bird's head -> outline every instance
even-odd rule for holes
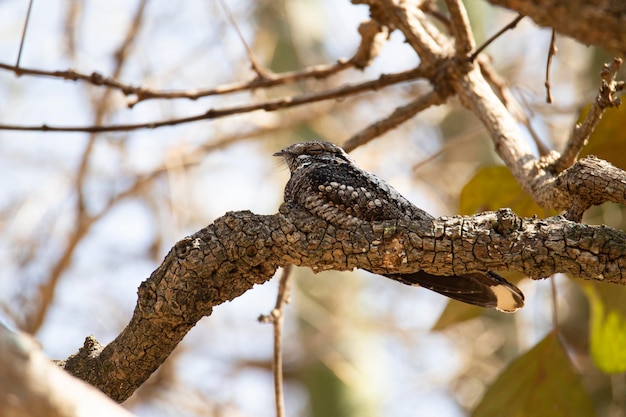
[[[319,141],[296,143],[288,146],[278,152],[274,153],[274,156],[282,157],[292,173],[301,168],[308,166],[313,163],[338,164],[351,164],[353,161],[342,148],[331,143]]]

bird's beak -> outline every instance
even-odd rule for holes
[[[283,150],[276,152],[272,155],[276,157],[281,157],[285,156],[286,152]]]

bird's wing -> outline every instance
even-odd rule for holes
[[[300,203],[314,214],[318,214],[323,211],[320,206],[329,205],[355,218],[365,221],[377,221],[398,219],[431,220],[432,216],[412,204],[393,188],[377,177],[355,166],[351,166],[347,165],[323,165],[312,168],[307,174],[310,190],[303,192],[294,190],[293,197],[297,199],[301,199]]]

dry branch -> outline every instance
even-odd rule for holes
[[[467,217],[457,216],[437,219],[432,222],[388,221],[362,224],[352,229],[339,229],[302,211],[271,215],[256,215],[248,211],[228,213],[204,229],[178,242],[171,250],[157,270],[139,287],[137,304],[131,322],[116,339],[103,349],[89,338],[81,351],[66,361],[65,369],[99,388],[115,400],[124,401],[157,369],[191,328],[204,316],[210,315],[213,307],[239,296],[254,286],[270,279],[278,267],[292,264],[311,268],[315,271],[365,269],[377,273],[409,273],[422,269],[431,273],[448,275],[491,270],[515,270],[535,278],[543,278],[559,272],[568,272],[577,277],[626,284],[626,233],[603,226],[582,225],[559,217],[540,219],[519,218],[508,209]]]
[[[0,323],[0,415],[7,417],[30,417],[35,416],[58,417],[78,417],[83,416],[132,417],[132,414],[92,387],[62,371],[58,366],[45,357],[36,341],[25,334],[13,332]]]
[[[489,0],[490,3],[508,8],[529,17],[539,25],[555,29],[560,33],[571,37],[586,45],[594,45],[603,47],[611,53],[626,58],[626,4],[622,1],[582,1],[560,0]]]
[[[70,81],[83,81],[93,85],[107,87],[113,90],[117,90],[127,96],[132,96],[127,104],[131,107],[140,102],[151,99],[183,99],[196,100],[200,98],[217,95],[222,95],[260,88],[268,88],[280,85],[286,85],[308,79],[319,79],[328,77],[352,66],[348,61],[340,61],[334,64],[313,66],[299,71],[288,72],[277,74],[267,74],[262,78],[256,77],[249,81],[226,84],[210,88],[179,90],[158,90],[142,86],[136,86],[119,81],[112,77],[108,77],[94,71],[90,74],[82,73],[72,69],[50,71],[33,68],[18,67],[0,62],[0,68],[13,72],[17,75],[21,76],[25,75],[32,76],[63,79]]]
[[[143,129],[153,129],[166,126],[171,126],[200,121],[212,120],[238,114],[243,114],[255,111],[262,110],[270,112],[326,100],[337,99],[369,91],[376,91],[382,88],[399,83],[427,77],[429,72],[420,67],[411,70],[392,74],[382,74],[376,79],[354,84],[349,84],[314,93],[278,98],[252,104],[247,104],[218,109],[210,109],[203,113],[191,116],[151,122],[132,124],[82,126],[51,126],[46,124],[34,126],[0,124],[0,130],[59,132],[88,132],[95,133],[106,132],[129,131]]]
[[[399,29],[421,59],[424,67],[433,66],[437,69],[430,80],[434,88],[443,98],[454,95],[458,96],[462,104],[478,118],[489,132],[497,152],[523,189],[528,192],[540,206],[561,210],[566,209],[575,218],[588,207],[591,200],[596,205],[600,200],[595,198],[589,199],[584,195],[572,193],[571,189],[593,189],[594,185],[589,178],[577,177],[582,184],[571,184],[564,182],[571,176],[558,176],[559,170],[566,168],[562,159],[560,165],[555,165],[560,155],[553,151],[541,158],[537,158],[514,118],[500,99],[494,92],[483,74],[489,72],[489,64],[484,60],[473,61],[457,57],[466,55],[464,42],[457,42],[455,46],[463,49],[455,52],[448,46],[454,44],[450,37],[423,19],[423,13],[410,2],[395,2],[391,0],[367,0],[371,14],[382,25]],[[613,94],[624,85],[615,81],[615,73],[620,65],[615,65],[603,72],[602,103],[619,103]],[[452,25],[469,25],[463,17],[465,11],[461,3],[450,0],[448,4],[456,18],[452,19]],[[610,183],[607,189],[621,189],[620,185],[626,182],[626,174],[618,169],[607,179]],[[453,28],[453,34],[469,33],[469,27]],[[568,154],[567,161],[574,163]],[[597,195],[595,190],[589,194]],[[613,201],[605,198],[601,201]]]
[[[623,83],[616,83],[616,75],[622,63],[621,59],[615,58],[611,64],[605,64],[601,74],[601,86],[595,99],[590,109],[583,122],[575,127],[573,132],[561,156],[554,164],[555,171],[559,172],[569,167],[575,162],[578,155],[587,142],[589,137],[599,123],[605,110],[610,107],[618,107],[622,101],[615,95],[623,88]]]

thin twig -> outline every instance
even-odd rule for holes
[[[554,56],[558,50],[556,46],[556,30],[552,29],[551,39],[548,54],[546,66],[545,84],[546,92],[546,102],[550,104],[552,103],[551,87],[550,82],[550,71],[552,60]]]
[[[110,132],[129,131],[143,129],[153,129],[165,126],[171,126],[205,120],[212,120],[236,114],[241,114],[261,110],[270,112],[316,102],[332,99],[337,99],[371,90],[375,90],[402,82],[426,77],[427,73],[419,67],[411,70],[393,74],[383,74],[377,79],[355,84],[350,84],[315,93],[272,99],[258,103],[241,105],[218,109],[210,109],[203,113],[191,116],[158,121],[133,124],[78,126],[51,126],[46,124],[40,125],[16,125],[0,124],[0,130],[29,131],[58,132]]]
[[[512,29],[516,27],[516,25],[525,17],[520,13],[516,18],[491,37],[480,46],[476,50],[469,58],[470,61],[474,61],[479,54],[489,45],[499,37],[505,32]]]
[[[533,127],[527,114],[523,109],[521,105],[512,93],[506,81],[496,71],[486,58],[480,57],[478,60],[481,72],[497,94],[507,109],[515,119],[525,126],[532,138],[538,150],[540,156],[546,155],[551,151],[541,140],[539,136]]]
[[[349,61],[341,60],[334,64],[313,66],[300,71],[296,71],[267,75],[262,79],[257,77],[250,81],[227,84],[212,88],[180,90],[155,90],[145,87],[126,84],[96,72],[89,74],[81,73],[70,69],[66,70],[48,71],[30,68],[19,68],[9,64],[0,63],[0,68],[22,75],[58,78],[73,81],[83,81],[98,86],[103,86],[118,90],[127,96],[134,96],[128,103],[129,108],[142,101],[153,99],[187,99],[194,100],[204,97],[216,95],[221,95],[260,88],[266,88],[288,84],[310,78],[317,79],[325,78],[353,66]]]
[[[599,123],[606,108],[620,106],[621,100],[615,94],[624,88],[624,83],[615,81],[616,75],[622,63],[622,59],[615,57],[611,64],[604,64],[601,74],[601,86],[595,99],[590,109],[583,122],[576,125],[562,154],[553,164],[553,170],[558,173],[568,168],[573,165],[582,149],[585,145],[589,137]]]
[[[395,128],[404,122],[408,120],[420,112],[432,106],[441,104],[444,100],[439,93],[435,91],[431,91],[406,105],[397,108],[387,117],[369,125],[364,129],[354,135],[341,146],[348,152]]]
[[[264,315],[259,317],[259,321],[264,322],[271,322],[273,326],[274,347],[273,358],[273,370],[275,395],[276,417],[284,417],[285,415],[283,382],[282,337],[284,317],[284,306],[290,302],[290,285],[291,281],[290,277],[292,268],[291,264],[283,268],[280,280],[275,306],[269,315]]]
[[[29,3],[25,20],[19,48],[18,55],[16,61],[15,67],[18,68],[20,67],[21,56],[22,54],[23,48],[25,41],[26,33],[31,13],[32,7],[34,0],[30,0]],[[16,75],[20,76],[20,74],[16,72]]]
[[[245,49],[252,68],[260,79],[265,79],[267,75],[266,72],[260,65],[256,59],[251,48],[250,48],[243,35],[235,19],[227,5],[224,0],[218,0],[221,6],[229,21],[234,28],[237,34]]]
[[[71,0],[67,2],[67,10],[65,20],[62,25],[64,29],[64,35],[66,44],[67,52],[72,61],[76,58],[77,38],[77,31],[78,21],[81,15],[83,4],[80,2]]]
[[[459,56],[465,57],[476,47],[474,38],[471,29],[466,9],[460,0],[446,0],[446,4],[451,16],[452,26],[452,30],[455,40],[455,46],[456,54]]]

